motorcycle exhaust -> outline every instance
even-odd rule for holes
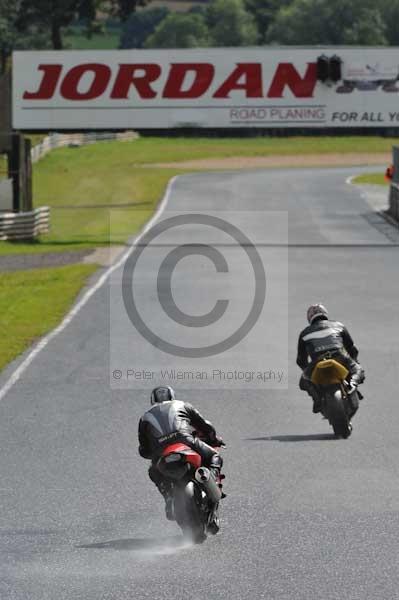
[[[222,496],[222,492],[217,483],[213,475],[207,467],[201,467],[196,470],[195,477],[196,481],[201,484],[211,501],[215,503],[219,502]]]

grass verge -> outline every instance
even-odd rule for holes
[[[66,252],[88,248],[93,248],[93,243],[89,242],[66,242],[46,241],[46,237],[42,235],[42,238],[29,242],[21,242],[17,241],[13,242],[0,241],[0,256],[3,256],[13,254],[34,254],[48,252]],[[109,245],[100,242],[94,246]]]
[[[1,155],[0,153],[0,180],[3,179],[7,178],[8,174],[7,171],[7,159],[5,155]]]
[[[384,173],[368,173],[357,176],[353,178],[352,183],[357,184],[365,184],[384,185],[388,187],[389,183],[385,178]]]
[[[87,279],[96,269],[96,265],[75,265],[44,269],[35,269],[31,271],[21,271],[2,273],[0,279],[0,370],[9,362],[15,358],[39,337],[45,334],[57,325],[70,307]]]
[[[33,176],[34,205],[47,205],[51,207],[52,232],[43,239],[44,243],[78,245],[86,244],[97,245],[123,242],[140,229],[152,213],[169,180],[176,172],[176,170],[143,168],[135,164],[140,152],[135,140],[131,142],[104,142],[77,148],[61,148],[53,151],[35,165]]]
[[[50,205],[51,211],[52,231],[34,244],[25,244],[0,242],[0,254],[22,252],[62,251],[122,242],[139,230],[152,213],[170,178],[174,175],[184,173],[177,163],[189,159],[304,155],[390,152],[394,139],[380,137],[351,137],[232,138],[168,138],[145,137],[127,142],[103,142],[78,148],[61,148],[53,151],[33,166],[34,205]],[[176,168],[165,169],[150,165],[165,162],[176,162]]]
[[[286,156],[353,153],[360,154],[368,154],[390,152],[393,144],[397,143],[396,138],[387,138],[371,136],[363,137],[350,136],[346,137],[297,137],[275,138],[262,137],[248,138],[237,137],[233,138],[162,138],[144,137],[131,143],[136,143],[135,164],[146,164],[164,162],[168,163],[207,158],[212,158],[264,156]]]

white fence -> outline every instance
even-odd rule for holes
[[[63,134],[53,133],[43,139],[41,143],[32,148],[31,153],[32,162],[36,162],[53,149],[66,146],[79,146],[94,143],[99,141],[126,140],[126,141],[138,138],[138,133],[132,131],[115,133],[111,132],[98,133],[100,132],[87,133]]]
[[[49,230],[49,225],[50,211],[49,207],[42,206],[30,212],[18,213],[4,213],[0,214],[0,241],[11,240],[31,239],[42,233],[47,233]]]

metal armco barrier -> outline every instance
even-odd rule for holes
[[[32,239],[38,235],[49,231],[50,208],[45,206],[36,209],[30,212],[18,213],[0,213],[0,241],[11,240],[15,240]]]
[[[32,211],[18,212],[3,212],[12,209],[12,195],[10,200],[8,196],[3,198],[4,202],[0,202],[0,241],[13,240],[33,239],[40,234],[49,232],[50,223],[50,207],[40,207]],[[132,131],[124,132],[103,132],[101,133],[95,132],[83,134],[82,133],[72,134],[52,134],[48,136],[39,144],[30,150],[30,154],[32,162],[36,162],[53,149],[65,146],[78,146],[108,140],[132,140],[138,137],[137,133]],[[3,182],[0,191],[4,197],[6,191],[9,192],[10,181],[8,180],[4,184]]]
[[[388,214],[399,223],[399,146],[395,146],[392,148],[393,162],[393,177],[390,184],[389,197],[389,205]]]
[[[388,214],[393,218],[399,223],[399,186],[396,182],[391,182],[389,194],[389,205]]]
[[[12,211],[13,207],[13,190],[12,179],[4,179],[0,181],[0,211],[8,211],[6,212]]]

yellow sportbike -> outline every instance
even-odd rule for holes
[[[350,420],[351,415],[354,414],[352,400],[349,396],[348,391],[347,377],[349,373],[348,369],[342,364],[333,358],[325,358],[317,362],[312,372],[311,381],[318,389],[321,399],[321,411],[324,417],[328,420],[337,436],[344,438],[348,438],[352,431],[352,426]]]

